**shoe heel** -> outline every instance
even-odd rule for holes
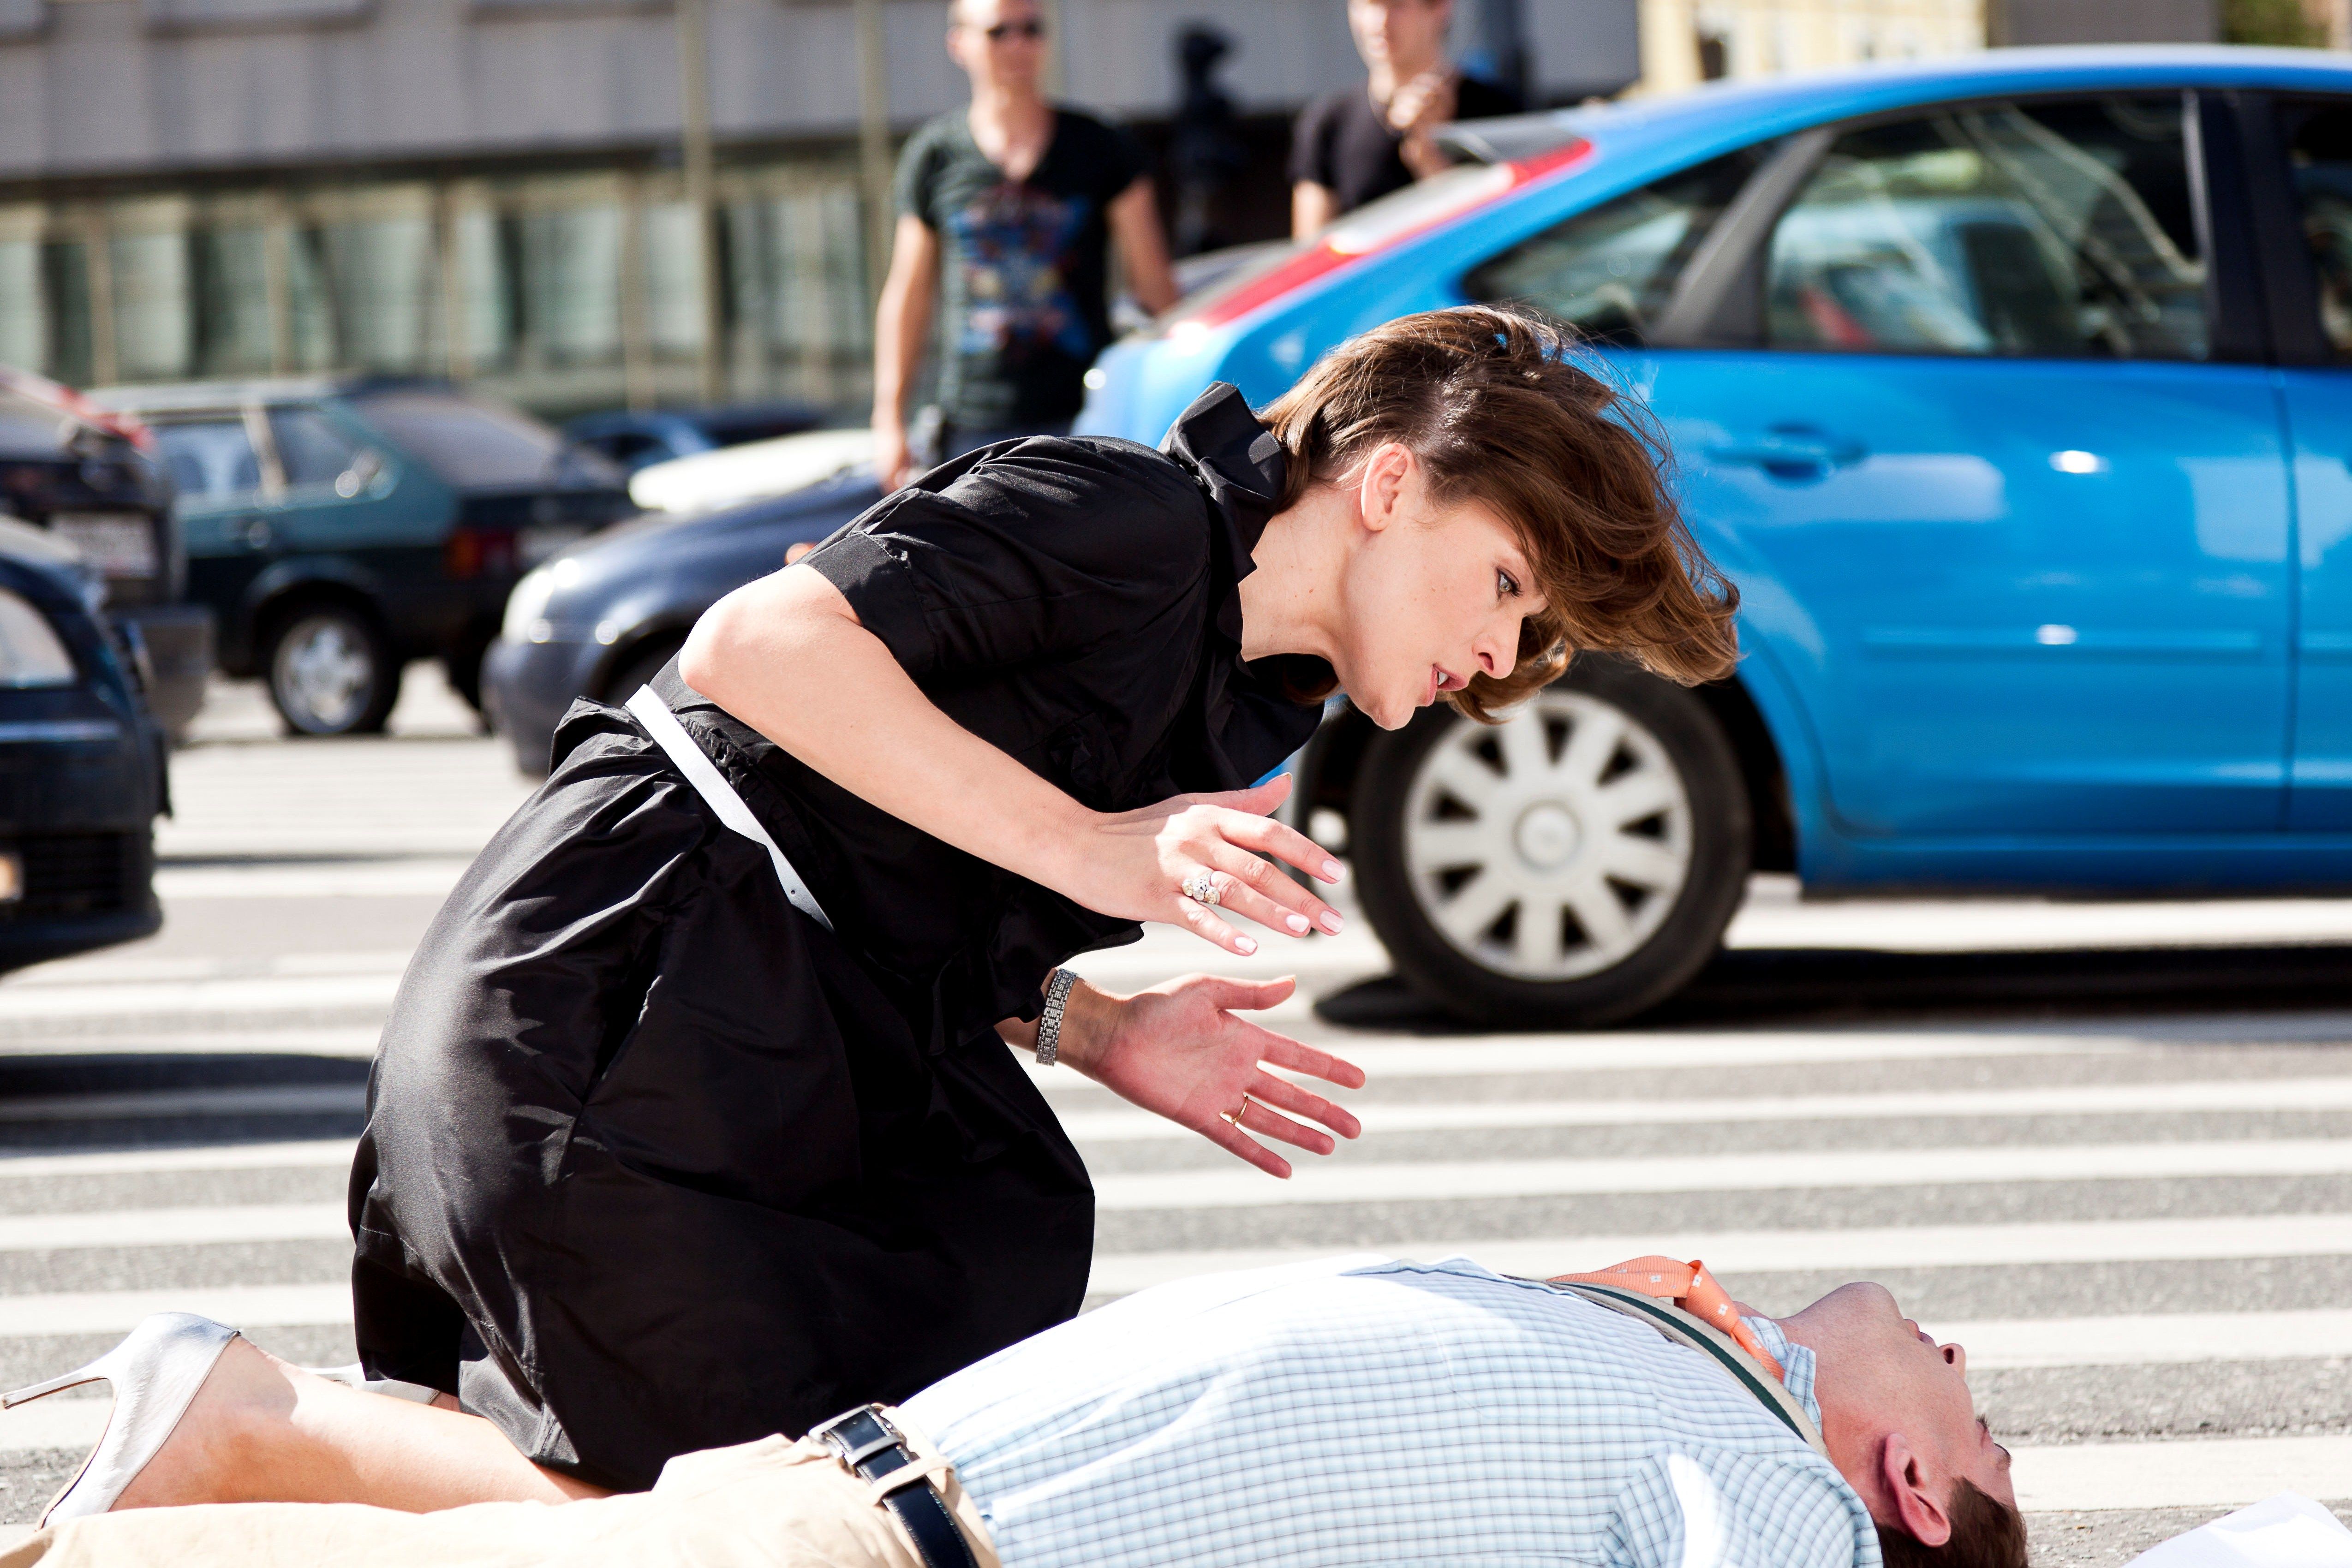
[[[0,1395],[0,1409],[9,1409],[58,1392],[86,1384],[106,1380],[110,1375],[104,1360],[98,1362],[45,1382]]]

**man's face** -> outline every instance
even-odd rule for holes
[[[1902,1314],[1892,1294],[1880,1285],[1855,1282],[1832,1292],[1783,1323],[1790,1337],[1817,1350],[1822,1380],[1825,1427],[1901,1432],[1928,1473],[1929,1489],[1948,1501],[1952,1480],[1965,1477],[2000,1503],[2015,1505],[2009,1455],[1977,1416],[1966,1378],[1966,1352],[1957,1343],[1938,1344]],[[1832,1454],[1843,1470],[1849,1462],[1833,1430],[1829,1432]]]
[[[1035,0],[958,0],[951,12],[948,51],[971,79],[975,89],[1034,89],[1040,74],[1045,53],[1044,18]]]
[[[1348,13],[1351,32],[1361,57],[1368,67],[1388,67],[1401,82],[1434,67],[1441,61],[1450,14],[1450,0],[1349,0]]]

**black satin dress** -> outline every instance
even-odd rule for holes
[[[763,848],[725,828],[625,710],[580,703],[556,735],[551,775],[468,868],[411,962],[383,1039],[351,1188],[357,1343],[369,1372],[452,1390],[540,1463],[607,1487],[648,1488],[669,1456],[805,1427],[864,1400],[894,1400],[1077,1311],[1089,1270],[1093,1193],[1081,1160],[993,1024],[1038,1015],[1049,969],[1077,952],[1133,940],[1139,931],[949,847],[838,789],[682,685],[671,668],[656,688],[784,850],[834,923],[832,933],[789,905]],[[1318,719],[1265,669],[1240,663],[1238,582],[1281,486],[1281,452],[1233,388],[1215,387],[1178,422],[1164,453],[1111,439],[1032,439],[972,453],[884,501],[808,557],[943,711],[1094,809],[1124,810],[1184,791],[1244,787],[1304,743]]]

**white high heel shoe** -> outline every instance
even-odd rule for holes
[[[55,1497],[40,1519],[41,1525],[108,1511],[168,1439],[237,1331],[189,1313],[165,1312],[149,1316],[115,1348],[78,1371],[0,1396],[0,1409],[10,1408],[79,1385],[104,1380],[114,1385],[114,1404],[101,1438],[73,1481]]]

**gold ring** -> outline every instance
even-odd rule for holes
[[[1241,1106],[1232,1113],[1220,1113],[1220,1117],[1229,1124],[1238,1127],[1243,1118],[1254,1102],[1252,1095],[1245,1092]]]

